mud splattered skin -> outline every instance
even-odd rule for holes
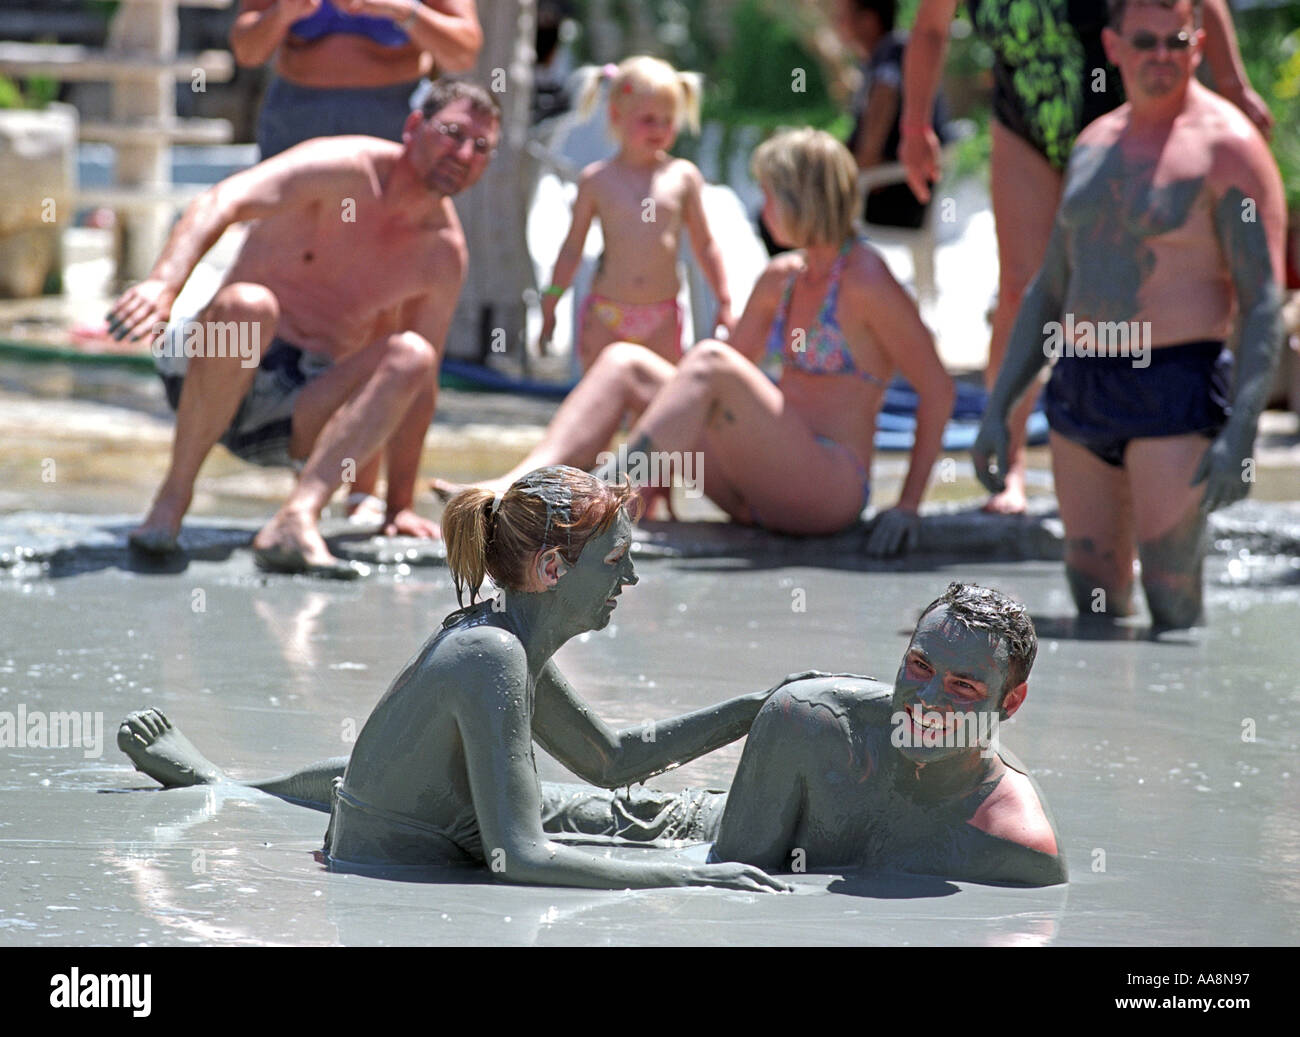
[[[754,723],[714,848],[718,858],[744,860],[774,869],[845,867],[941,876],[958,880],[1046,886],[1066,881],[1065,860],[983,832],[969,823],[982,803],[995,791],[1009,768],[1024,773],[1020,763],[1004,749],[990,762],[988,780],[956,782],[950,792],[932,797],[917,780],[918,767],[891,744],[894,688],[866,676],[851,680],[809,680],[786,686],[771,699]],[[759,817],[763,811],[778,818],[774,824]],[[1036,787],[1040,807],[1047,807]]]
[[[1068,234],[1071,276],[1068,285],[1066,310],[1073,312],[1077,321],[1126,321],[1139,316],[1142,289],[1156,269],[1157,255],[1149,240],[1184,228],[1195,203],[1204,196],[1205,177],[1177,180],[1159,187],[1154,186],[1155,162],[1127,158],[1119,146],[1103,147],[1082,145],[1074,151],[1058,218]]]

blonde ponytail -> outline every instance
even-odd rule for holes
[[[469,488],[455,495],[446,506],[441,522],[446,548],[448,566],[452,576],[459,605],[465,607],[464,593],[468,591],[470,605],[475,603],[486,574],[486,558],[489,532],[496,495],[485,489]]]
[[[608,67],[591,65],[581,67],[575,74],[574,94],[577,98],[577,106],[578,114],[584,121],[590,119],[597,106],[602,82],[608,76]]]
[[[694,135],[699,135],[700,129],[703,77],[699,72],[678,72],[677,77],[683,100],[681,115],[684,122]]]

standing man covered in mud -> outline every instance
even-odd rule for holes
[[[1282,344],[1280,315],[1284,214],[1281,178],[1262,136],[1238,109],[1194,81],[1205,34],[1196,27],[1199,0],[1110,0],[1110,26],[1102,35],[1108,56],[1120,71],[1129,102],[1087,126],[1073,151],[1047,256],[1020,309],[1007,356],[973,449],[976,471],[986,488],[999,493],[1008,465],[1007,416],[1050,356],[1059,356],[1046,392],[1054,475],[1065,530],[1067,575],[1080,614],[1127,615],[1131,610],[1135,553],[1155,628],[1185,628],[1201,621],[1204,541],[1208,512],[1244,498],[1253,479],[1252,445]],[[1229,390],[1234,357],[1224,348],[1236,313],[1235,389]]]
[[[281,509],[253,540],[256,559],[261,568],[349,578],[361,570],[332,557],[318,529],[319,514],[340,484],[385,448],[389,472],[385,532],[436,537],[437,527],[411,510],[422,442],[436,406],[437,373],[466,266],[466,243],[450,198],[479,180],[499,139],[499,110],[488,92],[467,82],[436,82],[422,109],[408,116],[401,144],[360,136],[310,140],[213,186],[191,204],[174,229],[149,278],[125,292],[108,315],[116,338],[150,336],[177,423],[170,467],[145,521],[129,535],[132,546],[155,554],[173,551],[201,464],[219,439],[240,457],[259,464],[300,466],[297,485]],[[231,224],[247,221],[253,225],[222,286],[194,321],[176,321],[162,334],[176,297],[199,259]],[[259,346],[260,363],[224,349],[230,328]]]

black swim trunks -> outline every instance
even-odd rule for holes
[[[293,410],[302,389],[331,366],[330,358],[305,351],[277,336],[261,356],[252,385],[242,401],[230,425],[219,441],[240,459],[262,466],[299,467],[289,454]],[[168,328],[165,344],[155,361],[171,408],[176,411],[181,396],[187,364],[182,341],[183,329],[193,325],[194,321],[177,321]]]
[[[1133,356],[1060,357],[1054,366],[1045,396],[1046,416],[1051,430],[1085,447],[1108,465],[1123,467],[1126,448],[1130,440],[1199,433],[1212,439],[1224,426],[1231,412],[1230,396],[1233,356],[1221,341],[1202,341],[1149,349],[1149,366],[1135,367]]]

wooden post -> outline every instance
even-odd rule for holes
[[[173,57],[177,54],[179,21],[176,0],[148,0],[144,2],[125,1],[115,15],[109,29],[108,50],[127,55],[155,58]],[[126,123],[144,119],[167,123],[175,118],[175,79],[171,70],[160,68],[158,74],[115,80],[112,84],[111,114],[114,121]],[[171,225],[172,213],[164,206],[140,206],[125,213],[124,242],[119,279],[136,280],[145,277],[161,251]],[[166,136],[160,134],[151,139],[138,139],[116,146],[116,180],[119,185],[161,190],[171,184],[170,143]]]
[[[523,293],[535,285],[526,239],[526,219],[533,164],[524,149],[529,126],[535,47],[535,0],[479,0],[478,9],[485,42],[472,78],[492,92],[502,108],[500,148],[479,183],[454,201],[464,227],[469,253],[468,274],[448,338],[449,355],[482,361],[488,354],[522,349],[526,312]]]

